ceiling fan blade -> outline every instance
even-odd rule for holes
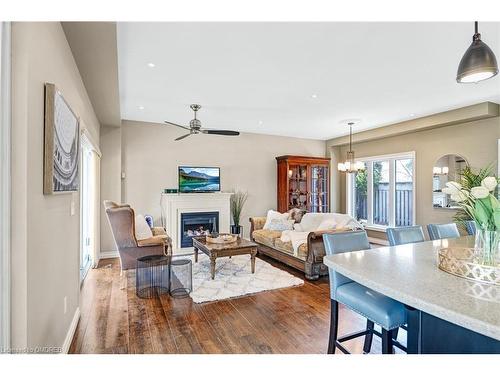
[[[164,123],[178,127],[179,127],[186,130],[190,130],[190,128],[185,126],[184,126],[174,123],[166,121],[164,121]]]
[[[209,129],[205,129],[201,131],[205,134],[219,135],[230,136],[238,136],[240,133],[237,131],[223,130]]]
[[[193,133],[190,133],[186,134],[175,139],[175,141],[178,141],[183,139],[191,135]]]

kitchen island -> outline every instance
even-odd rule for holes
[[[444,247],[474,247],[474,238],[469,236],[456,239],[448,239],[373,249],[333,255],[324,257],[324,264],[358,283],[403,303],[407,307],[408,319],[408,353],[500,353],[500,286],[490,285],[463,279],[440,270],[437,266],[438,250]]]

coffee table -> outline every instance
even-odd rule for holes
[[[209,256],[211,264],[211,275],[212,281],[215,277],[215,267],[217,258],[226,257],[230,257],[240,255],[251,255],[251,272],[255,274],[255,260],[257,252],[257,244],[253,242],[240,238],[239,238],[234,242],[226,244],[222,244],[208,243],[205,237],[195,237],[193,241],[195,260],[196,263],[198,260],[198,252],[201,251]]]

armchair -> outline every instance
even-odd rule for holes
[[[135,216],[134,211],[128,204],[120,205],[111,201],[104,201],[103,203],[111,227],[114,240],[119,252],[122,270],[135,268],[137,259],[143,256],[152,255],[159,255],[172,256],[172,247],[171,240],[163,228],[158,227],[152,228],[153,237],[142,240],[137,240],[135,233]]]

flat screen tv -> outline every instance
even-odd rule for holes
[[[182,166],[178,168],[179,193],[191,193],[214,192],[220,191],[220,168],[214,167],[188,167]]]

